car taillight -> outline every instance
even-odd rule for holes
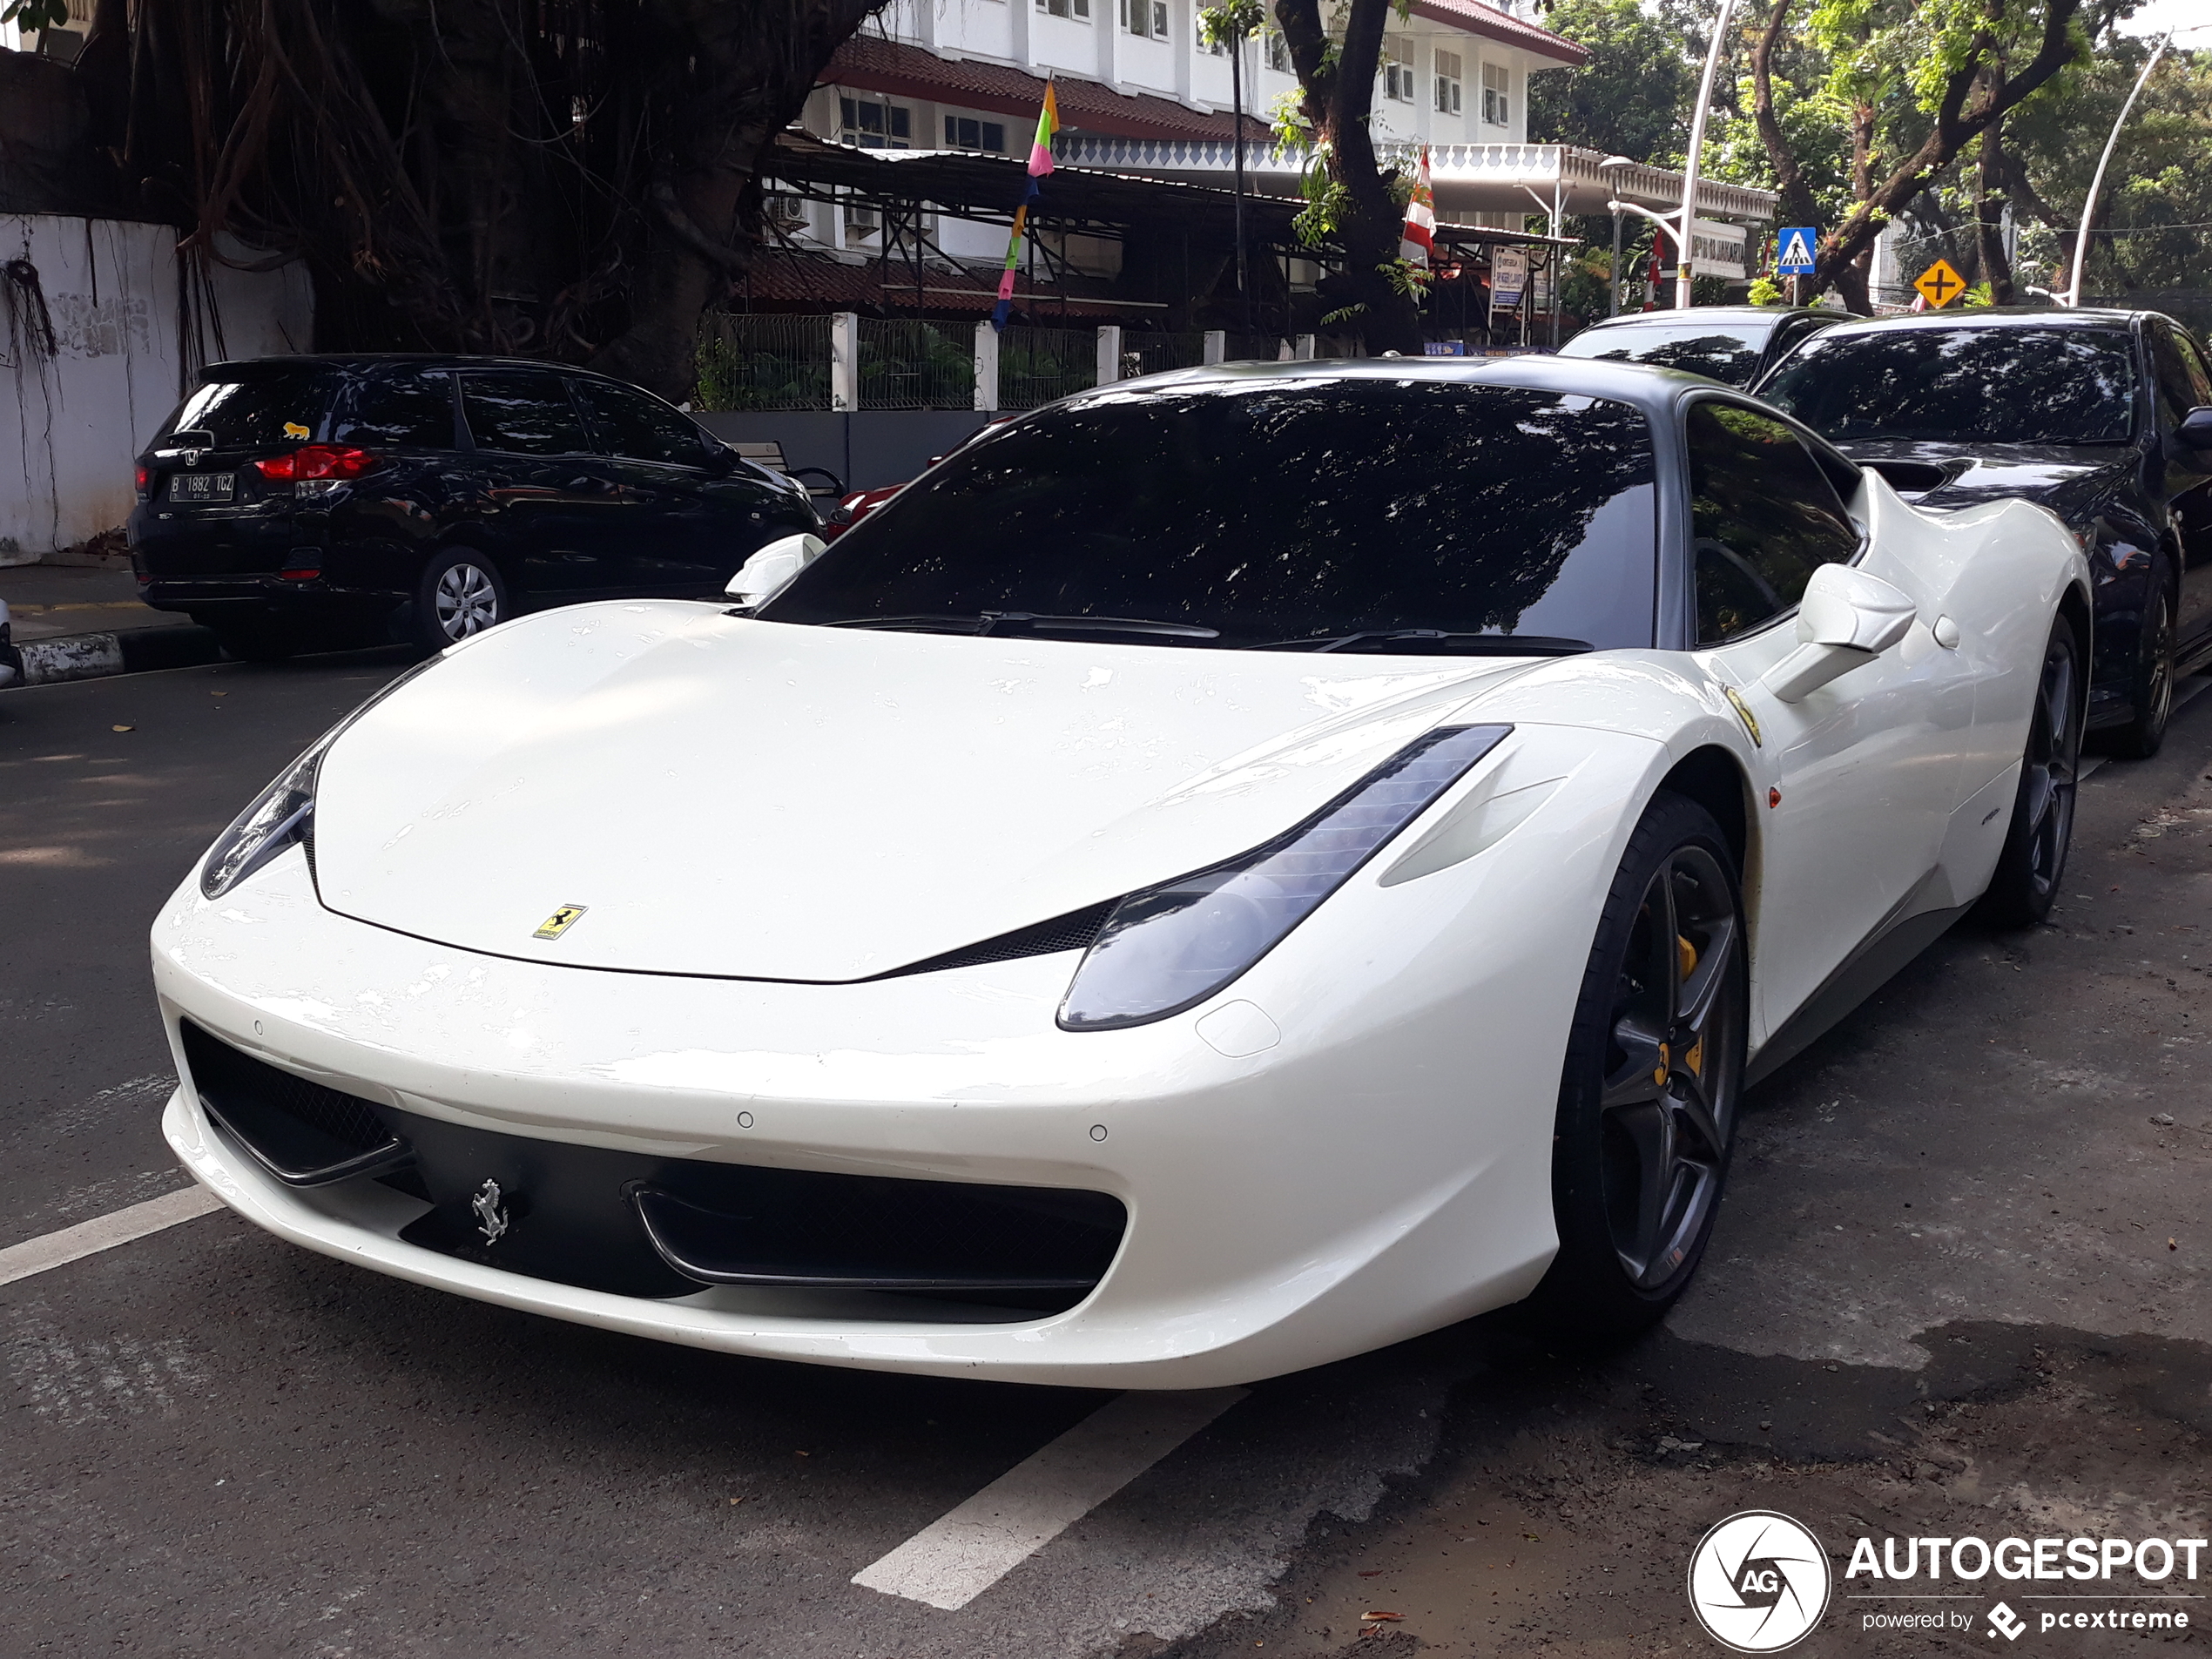
[[[307,445],[285,455],[257,460],[253,463],[264,477],[275,481],[318,480],[342,480],[359,476],[379,465],[379,458],[369,452],[354,448],[328,445]]]
[[[135,488],[139,495],[144,496],[148,489],[149,479],[149,469],[142,464],[135,468]]]

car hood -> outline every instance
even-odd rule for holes
[[[2134,447],[2126,445],[1992,445],[1890,440],[1845,442],[1836,446],[1851,459],[1881,469],[1905,498],[1924,508],[1949,510],[2000,498],[2022,497],[2048,508],[2078,529],[2094,515],[2098,502],[2128,479],[2137,459]]]
[[[814,981],[861,980],[1097,903],[1246,850],[1293,825],[1470,699],[1535,665],[1535,659],[1388,659],[829,629],[733,618],[713,606],[664,603],[588,605],[524,619],[479,637],[370,709],[332,743],[320,772],[314,849],[322,902],[345,915],[474,951],[597,968]],[[565,906],[581,912],[556,938],[536,935]]]

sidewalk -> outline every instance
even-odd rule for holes
[[[13,642],[22,654],[24,685],[37,685],[215,662],[220,655],[213,634],[182,614],[157,610],[138,601],[136,579],[130,570],[36,564],[0,568],[0,601],[9,608]]]

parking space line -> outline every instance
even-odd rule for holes
[[[957,1610],[1248,1394],[1244,1387],[1205,1391],[1122,1393],[921,1532],[853,1576],[854,1584],[948,1610]]]
[[[220,1200],[205,1187],[194,1185],[0,1250],[0,1286],[14,1282],[150,1235],[223,1207]]]

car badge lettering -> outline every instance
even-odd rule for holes
[[[496,1179],[487,1178],[471,1199],[470,1208],[476,1218],[478,1229],[488,1244],[496,1243],[509,1230],[511,1220],[503,1204],[502,1190]]]
[[[543,940],[557,940],[585,913],[587,906],[567,904],[559,907],[536,929],[533,937]]]

